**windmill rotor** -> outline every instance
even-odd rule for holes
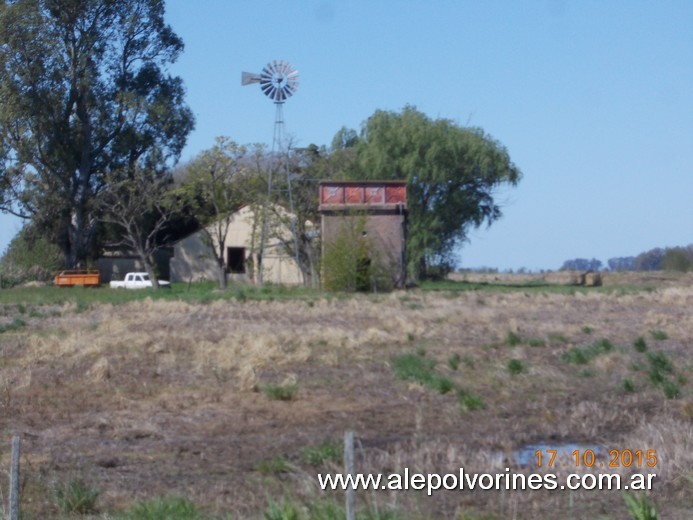
[[[298,85],[299,73],[287,62],[283,60],[274,60],[266,65],[262,70],[260,74],[243,72],[241,81],[242,85],[247,85],[259,82],[262,92],[276,103],[282,103],[296,92]]]

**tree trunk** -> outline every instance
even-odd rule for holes
[[[228,286],[228,275],[225,266],[220,262],[218,269],[218,277],[219,289],[225,290]]]

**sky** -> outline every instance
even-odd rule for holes
[[[185,162],[212,145],[216,136],[226,136],[239,143],[272,143],[275,107],[257,85],[241,86],[241,72],[258,72],[272,60],[286,60],[300,72],[299,91],[284,104],[285,132],[297,146],[328,145],[341,126],[356,129],[377,110],[399,111],[410,104],[431,117],[449,119],[462,126],[477,126],[504,145],[524,176],[517,187],[496,193],[504,216],[488,228],[473,229],[459,251],[459,268],[492,267],[502,269],[558,269],[566,259],[630,256],[652,248],[693,244],[693,1],[589,0],[424,0],[166,0],[166,20],[185,43],[185,52],[169,70],[183,78],[197,124],[180,159]],[[15,219],[0,215],[0,251],[20,226]]]

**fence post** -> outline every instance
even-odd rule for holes
[[[19,506],[20,502],[19,497],[20,460],[20,449],[21,441],[19,436],[13,436],[11,445],[12,447],[11,459],[10,482],[9,505],[9,520],[19,520]]]
[[[354,431],[346,431],[344,437],[344,469],[347,476],[350,475],[355,479],[354,448]],[[346,520],[355,520],[355,490],[352,479],[352,485],[346,488]]]

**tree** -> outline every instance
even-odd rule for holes
[[[59,249],[45,240],[29,225],[25,225],[11,241],[0,259],[0,285],[5,286],[13,286],[29,281],[51,281],[55,273],[60,267],[62,263]]]
[[[227,288],[227,260],[224,247],[233,215],[242,205],[256,203],[261,191],[258,169],[264,155],[264,148],[258,145],[249,150],[225,137],[219,137],[212,148],[201,153],[188,165],[182,179],[178,192],[202,226],[202,230],[213,252],[218,269],[219,288]],[[251,258],[254,251],[251,246]],[[254,223],[253,228],[258,226]]]
[[[167,176],[154,176],[149,172],[137,170],[132,177],[124,180],[109,182],[100,201],[104,205],[102,221],[115,226],[119,231],[120,240],[116,241],[113,245],[126,247],[138,256],[149,276],[154,289],[159,289],[158,276],[156,272],[154,254],[161,248],[162,240],[161,235],[177,210],[177,202],[171,190],[171,179]]]
[[[614,272],[631,271],[635,270],[636,259],[632,256],[628,257],[615,257],[608,260],[607,263],[610,271]]]
[[[183,42],[164,22],[164,0],[6,0],[0,4],[0,155],[0,209],[31,220],[36,229],[60,247],[69,268],[84,262],[89,253],[100,217],[100,199],[109,179],[131,178],[137,170],[159,173],[176,161],[193,126],[193,115],[183,101],[184,91],[182,79],[166,74],[166,67],[177,59],[183,48]]]
[[[654,271],[661,270],[662,266],[662,261],[666,253],[664,249],[660,248],[654,248],[652,249],[641,253],[636,257],[635,264],[635,270],[640,271]]]
[[[464,128],[447,119],[431,119],[411,106],[407,106],[399,113],[378,110],[364,123],[359,138],[342,128],[335,138],[332,149],[344,154],[345,148],[354,147],[354,160],[344,171],[354,179],[407,180],[409,220],[407,251],[409,273],[417,278],[447,273],[453,266],[456,247],[466,239],[470,228],[492,223],[501,217],[501,209],[494,199],[494,190],[503,184],[515,186],[521,178],[521,173],[511,160],[507,151],[501,144],[477,128]]]
[[[581,271],[592,271],[596,272],[601,270],[602,266],[602,262],[599,260],[594,258],[590,260],[582,258],[575,258],[577,259],[566,260],[563,264],[560,269],[562,271],[568,270]]]

